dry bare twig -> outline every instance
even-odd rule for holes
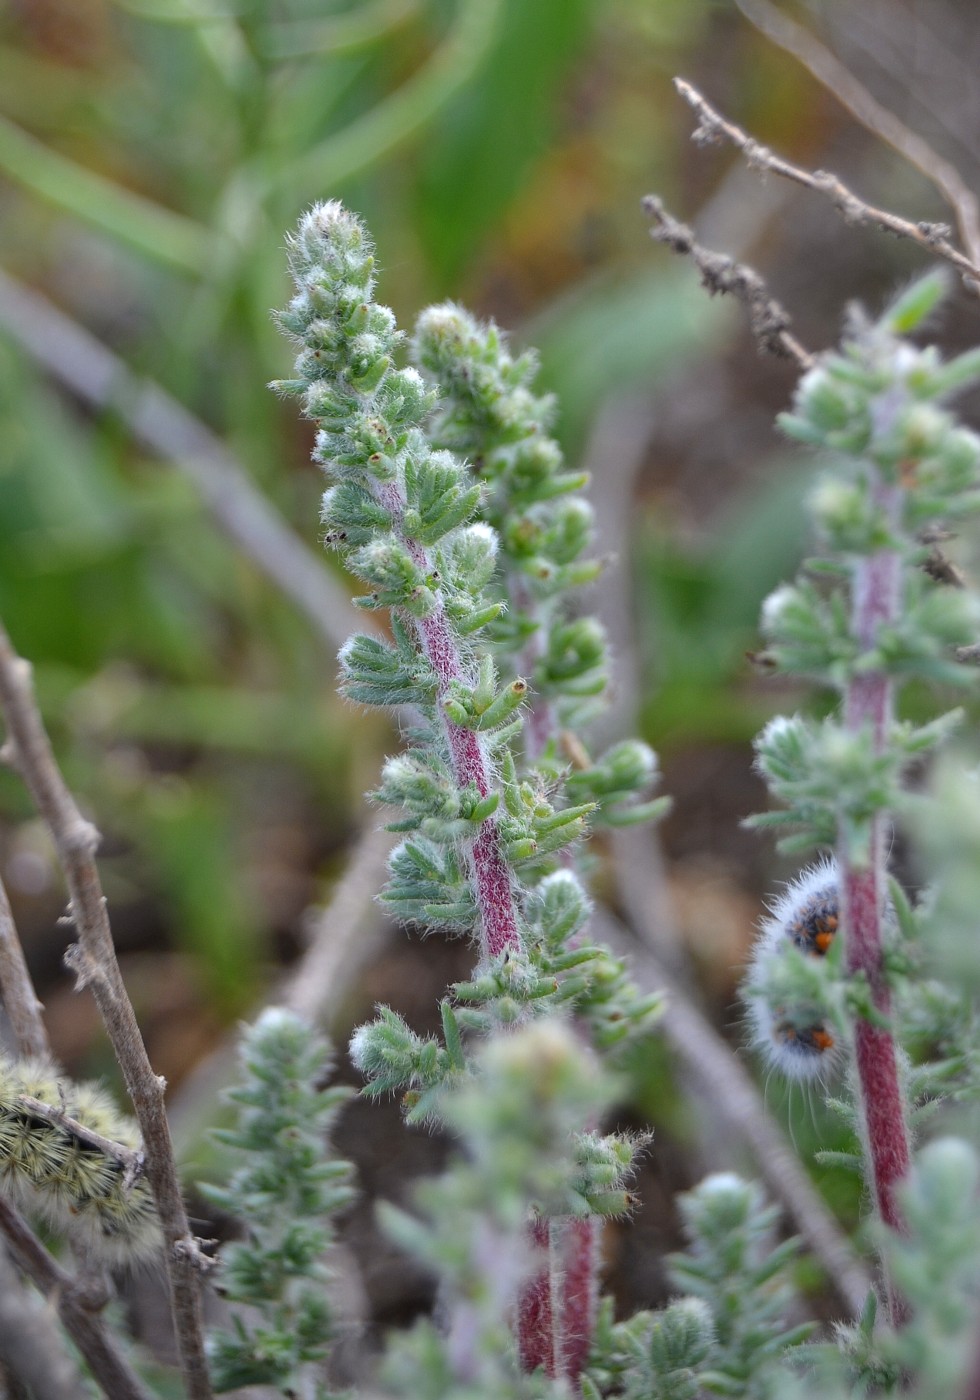
[[[770,295],[764,281],[756,271],[726,255],[706,249],[696,241],[693,231],[670,214],[657,196],[647,195],[642,202],[644,210],[654,221],[651,236],[678,254],[690,257],[700,272],[703,284],[710,294],[731,294],[748,308],[752,332],[761,350],[792,361],[802,370],[810,369],[815,357],[788,331],[792,320],[779,302]]]
[[[311,941],[297,966],[290,974],[279,998],[282,1005],[313,1024],[331,1027],[348,988],[388,938],[391,926],[381,920],[374,899],[384,880],[387,857],[395,839],[387,830],[370,824],[364,829],[334,890],[330,903],[311,920]],[[371,919],[372,927],[364,927]]]
[[[127,1190],[144,1172],[144,1154],[102,1135],[70,1116],[62,1107],[47,1103],[29,1094],[17,1095],[18,1100],[30,1113],[62,1127],[79,1141],[83,1142],[119,1163],[124,1169],[123,1184]]]
[[[74,1342],[104,1393],[113,1400],[151,1400],[150,1394],[117,1348],[100,1312],[105,1298],[89,1299],[86,1285],[75,1280],[63,1270],[22,1219],[4,1200],[0,1199],[0,1231],[13,1258],[21,1270],[32,1279],[44,1297],[51,1300],[65,1329]],[[35,1328],[31,1335],[31,1346],[34,1351],[45,1344]],[[59,1392],[45,1390],[37,1392],[53,1399]]]
[[[851,114],[859,123],[894,149],[939,190],[954,212],[960,237],[975,268],[980,265],[980,208],[976,195],[953,164],[937,153],[922,136],[912,130],[873,96],[845,65],[810,32],[786,15],[768,0],[736,0],[739,9],[748,20],[774,43],[799,61]]]
[[[75,1355],[69,1353],[68,1344],[46,1298],[28,1291],[6,1248],[0,1250],[0,1364],[32,1396],[50,1400],[91,1400],[91,1384],[83,1378]]]
[[[83,817],[58,768],[33,693],[30,665],[15,653],[5,630],[0,624],[0,705],[8,732],[2,756],[19,773],[52,836],[70,895],[70,915],[79,940],[66,951],[65,961],[75,975],[78,987],[90,986],[120,1066],[142,1134],[146,1156],[146,1172],[161,1221],[178,1344],[189,1400],[210,1400],[211,1392],[204,1350],[200,1275],[207,1264],[190,1229],[180,1190],[164,1102],[164,1084],[152,1070],[134,1012],[119,971],[104,898],[94,856],[101,837],[95,827]]]
[[[923,221],[915,223],[868,203],[859,197],[830,171],[811,171],[787,161],[750,136],[739,126],[723,117],[692,84],[681,78],[674,78],[675,88],[696,113],[699,122],[692,136],[696,143],[706,145],[725,139],[737,148],[750,166],[763,171],[769,171],[828,197],[848,223],[877,227],[898,237],[911,240],[924,249],[948,262],[962,274],[964,282],[975,294],[980,295],[980,264],[967,256],[950,241],[950,228],[946,224]]]
[[[51,1055],[47,1033],[41,1015],[42,1005],[37,996],[27,966],[19,936],[16,929],[5,886],[0,880],[0,995],[20,1054],[27,1058],[50,1059]]]

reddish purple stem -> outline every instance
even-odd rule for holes
[[[561,1281],[561,1334],[558,1341],[560,1375],[571,1383],[576,1393],[590,1353],[598,1302],[598,1275],[601,1222],[597,1216],[557,1222],[561,1233],[562,1266]]]
[[[528,1239],[539,1251],[546,1250],[545,1262],[523,1288],[518,1304],[517,1335],[521,1367],[527,1374],[540,1367],[548,1377],[568,1381],[573,1394],[577,1394],[590,1352],[598,1301],[598,1260],[601,1221],[595,1216],[582,1219],[566,1217],[546,1220],[536,1216],[527,1228]]]
[[[518,1300],[516,1326],[519,1358],[522,1371],[529,1374],[540,1367],[549,1378],[555,1375],[554,1354],[554,1341],[551,1286],[552,1274],[548,1253],[549,1245],[549,1221],[535,1215],[526,1228],[526,1235],[535,1252],[544,1255],[546,1261],[531,1277],[522,1289]]]
[[[427,617],[414,621],[424,651],[438,677],[438,699],[456,782],[461,790],[473,785],[483,798],[492,790],[489,769],[477,732],[453,723],[440,704],[448,693],[452,682],[464,679],[455,639],[445,614],[441,608]],[[509,869],[501,849],[500,830],[493,816],[483,822],[471,850],[476,900],[480,915],[484,956],[494,958],[509,948],[519,950],[521,946],[516,909]]]
[[[855,1027],[855,1054],[875,1196],[882,1219],[892,1228],[901,1230],[903,1224],[894,1189],[906,1175],[910,1163],[903,1094],[899,1082],[894,1038],[889,1030],[861,1019]],[[883,899],[878,884],[878,873],[874,868],[863,871],[848,870],[844,877],[843,908],[848,972],[865,972],[871,987],[875,1009],[887,1017],[890,1012],[890,998],[881,978],[880,928]]]
[[[490,769],[477,732],[454,723],[446,713],[443,704],[454,682],[466,682],[457,639],[441,604],[428,616],[412,619],[422,649],[438,677],[437,704],[449,748],[454,779],[461,790],[473,785],[482,799],[491,793]],[[502,850],[499,826],[493,815],[482,823],[470,853],[474,891],[481,924],[482,951],[485,958],[494,958],[509,948],[519,952],[522,945],[509,869]],[[388,482],[378,488],[378,499],[397,522],[403,518],[404,502],[398,485]],[[412,539],[402,537],[416,565],[428,574],[434,572],[422,546]]]
[[[891,1227],[901,1231],[903,1224],[895,1190],[908,1171],[910,1158],[903,1092],[900,1085],[895,1043],[891,1030],[862,1019],[855,1027],[855,1051],[861,1106],[875,1199],[882,1219]],[[876,1011],[887,1019],[891,1009],[889,992],[883,977],[883,919],[886,906],[885,818],[881,813],[872,819],[867,863],[857,863],[846,839],[842,840],[840,854],[842,910],[847,972],[865,974]],[[852,629],[864,652],[875,647],[879,626],[895,621],[901,605],[901,559],[896,550],[882,550],[855,565],[852,605]],[[892,714],[893,686],[885,671],[871,671],[851,679],[844,700],[844,724],[850,732],[871,729],[876,753],[885,751]],[[891,522],[897,524],[901,507],[901,487],[878,483],[875,494]],[[901,1301],[891,1298],[893,1317],[901,1310]]]

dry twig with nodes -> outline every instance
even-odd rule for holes
[[[948,224],[925,221],[914,222],[872,205],[859,197],[831,171],[811,171],[787,161],[753,138],[739,126],[722,116],[693,85],[681,78],[674,78],[675,89],[696,113],[699,121],[692,138],[699,145],[715,144],[723,139],[735,146],[751,167],[773,173],[829,197],[846,221],[853,224],[877,227],[897,237],[911,240],[927,251],[951,264],[963,277],[966,286],[980,296],[980,266],[951,242],[951,230]]]

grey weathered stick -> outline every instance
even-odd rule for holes
[[[722,116],[693,85],[677,77],[674,86],[698,115],[698,123],[693,139],[700,144],[712,144],[724,138],[737,148],[751,167],[776,174],[828,197],[848,223],[877,227],[900,238],[911,240],[930,253],[947,261],[963,275],[965,284],[980,296],[980,264],[967,256],[950,241],[950,228],[942,223],[913,222],[864,201],[830,171],[811,171],[788,162],[751,137],[740,127]]]
[[[151,1395],[119,1351],[99,1311],[87,1305],[84,1291],[58,1264],[12,1207],[0,1198],[0,1231],[13,1258],[55,1308],[62,1323],[88,1365],[98,1384],[109,1400],[153,1400]],[[47,1400],[60,1400],[61,1396],[87,1394],[87,1390],[65,1391],[45,1388],[38,1388],[35,1393]],[[32,1348],[35,1352],[46,1344],[36,1329],[29,1334]],[[48,1356],[53,1362],[57,1351]]]
[[[767,0],[735,0],[746,18],[779,47],[797,59],[851,114],[855,119],[896,151],[938,189],[954,211],[961,239],[974,265],[980,265],[980,206],[976,195],[953,164],[938,153],[925,140],[880,103],[841,61],[812,34]]]
[[[143,1174],[144,1164],[143,1153],[105,1137],[73,1118],[61,1107],[46,1103],[28,1094],[21,1094],[16,1098],[30,1113],[65,1128],[73,1137],[97,1149],[103,1154],[118,1162],[124,1169],[124,1181],[127,1187]]]
[[[42,1006],[37,997],[26,963],[4,885],[0,879],[0,993],[20,1055],[27,1057],[50,1058],[50,1047],[41,1015]]]
[[[628,955],[640,985],[664,991],[667,1000],[660,1026],[716,1113],[751,1151],[772,1195],[779,1200],[817,1259],[822,1263],[833,1289],[852,1317],[860,1317],[871,1287],[871,1279],[804,1171],[797,1157],[766,1112],[754,1082],[721,1037],[695,1007],[646,942],[652,935],[643,916],[636,929],[644,943],[627,942],[611,916],[603,916],[603,935],[616,951]]]
[[[329,904],[316,918],[310,944],[297,966],[290,974],[281,994],[281,1004],[313,1024],[330,1026],[345,992],[387,935],[378,922],[378,931],[373,934],[363,928],[368,917],[379,920],[374,897],[384,882],[387,856],[396,838],[382,828],[368,826],[360,838],[344,873],[337,884]]]
[[[770,295],[764,281],[756,271],[726,255],[706,249],[697,242],[692,230],[671,215],[657,196],[649,195],[642,200],[643,209],[654,220],[650,235],[676,252],[691,259],[701,274],[703,284],[710,294],[731,294],[748,308],[752,332],[760,348],[770,354],[791,360],[803,371],[813,365],[813,356],[789,331],[790,317],[778,301]]]
[[[136,1018],[120,975],[94,855],[100,839],[95,826],[83,818],[57,766],[35,701],[29,664],[16,655],[0,623],[0,704],[8,733],[3,755],[21,776],[52,835],[70,894],[70,913],[79,939],[65,955],[80,988],[89,985],[107,1030],[139,1122],[146,1154],[146,1172],[160,1217],[173,1302],[176,1333],[189,1400],[210,1400],[211,1392],[204,1352],[201,1300],[202,1254],[191,1232],[181,1196],[164,1102],[164,1085],[151,1068]]]
[[[5,1365],[35,1393],[49,1400],[84,1400],[88,1390],[66,1349],[48,1310],[33,1306],[5,1251],[0,1249],[0,1355]],[[50,1045],[41,1015],[41,1007],[28,971],[4,885],[0,880],[0,992],[19,1054],[29,1058],[51,1059]],[[22,1223],[23,1232],[30,1233],[28,1227]]]
[[[116,413],[145,447],[169,460],[192,481],[216,523],[303,612],[333,652],[341,646],[351,632],[377,630],[368,616],[355,611],[341,586],[300,537],[294,533],[254,485],[241,464],[218,437],[152,380],[136,375],[100,341],[41,296],[0,271],[0,325],[26,352],[66,387],[94,407]]]
[[[49,1400],[91,1400],[91,1387],[82,1377],[75,1357],[69,1354],[65,1338],[47,1300],[30,1293],[12,1262],[6,1245],[0,1249],[0,1364],[34,1396]]]

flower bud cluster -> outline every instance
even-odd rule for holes
[[[531,761],[558,761],[554,739],[562,725],[574,726],[608,685],[608,663],[604,631],[594,618],[569,614],[570,594],[597,577],[600,563],[584,557],[592,542],[594,512],[582,493],[588,476],[566,471],[558,443],[548,434],[554,418],[553,398],[532,391],[537,364],[533,351],[514,357],[501,330],[492,322],[481,323],[455,303],[443,303],[420,315],[412,345],[416,365],[430,376],[441,392],[429,428],[433,440],[471,458],[488,492],[482,510],[499,535],[502,567],[497,587],[507,606],[490,628],[497,647],[529,680],[533,696],[525,743]],[[595,820],[621,825],[656,819],[667,804],[638,801],[654,780],[656,759],[647,746],[633,739],[572,774],[568,788],[599,804]]]
[[[603,1309],[583,1394],[589,1400],[614,1391],[635,1400],[653,1396],[667,1400],[695,1400],[705,1394],[772,1396],[796,1393],[787,1389],[788,1370],[773,1374],[773,1363],[802,1342],[812,1330],[810,1324],[785,1325],[786,1315],[796,1310],[789,1277],[798,1242],[774,1243],[776,1211],[767,1205],[758,1187],[731,1173],[715,1173],[679,1199],[688,1249],[669,1258],[670,1281],[684,1293],[656,1314],[642,1313],[615,1325],[609,1308]],[[767,1375],[775,1384],[767,1389]]]
[[[520,1376],[509,1332],[514,1296],[540,1264],[525,1233],[528,1209],[559,1217],[621,1214],[631,1207],[626,1185],[633,1172],[638,1144],[625,1135],[580,1132],[581,1121],[597,1118],[610,1103],[616,1087],[567,1023],[548,1017],[487,1041],[471,1057],[468,1074],[444,1092],[439,1116],[455,1133],[462,1152],[447,1174],[416,1189],[417,1215],[386,1205],[381,1209],[386,1230],[406,1251],[438,1273],[442,1281],[443,1336],[439,1339],[427,1321],[391,1342],[383,1371],[401,1394],[430,1394],[467,1393],[517,1399],[531,1394],[558,1394],[541,1378],[540,1389],[528,1390],[528,1378]]]
[[[514,656],[533,660],[528,673],[535,691],[543,697],[573,701],[602,692],[606,682],[605,636],[593,619],[567,620],[563,603],[569,590],[595,579],[600,565],[582,557],[592,541],[593,510],[579,493],[587,478],[564,470],[560,448],[548,433],[555,413],[552,398],[534,394],[531,385],[538,365],[530,351],[516,358],[509,353],[505,337],[493,323],[481,324],[460,306],[448,303],[427,309],[419,319],[413,346],[416,363],[431,375],[442,392],[431,429],[434,439],[474,459],[488,490],[486,516],[499,532],[504,559],[504,588],[513,605],[498,626],[498,637]]]
[[[842,691],[855,677],[874,671],[899,680],[914,676],[963,684],[964,672],[952,662],[951,648],[974,639],[980,626],[980,607],[973,591],[940,586],[916,566],[929,554],[917,536],[924,526],[941,519],[955,519],[980,508],[980,437],[961,427],[942,400],[980,376],[980,357],[972,351],[944,365],[934,348],[918,348],[898,337],[935,304],[944,283],[930,276],[914,286],[873,325],[856,316],[840,351],[823,355],[799,382],[792,412],[781,416],[781,426],[792,436],[829,454],[832,462],[810,496],[810,509],[825,553],[795,585],[782,585],[764,605],[762,619],[768,659],[782,671],[811,677]],[[854,636],[851,616],[858,576],[868,558],[893,552],[904,564],[898,595],[871,639]]]
[[[585,478],[562,471],[559,448],[547,435],[551,404],[530,392],[534,357],[511,358],[496,328],[479,326],[456,308],[436,308],[422,316],[414,343],[419,362],[438,380],[438,391],[426,387],[417,369],[394,364],[401,337],[390,311],[374,301],[374,258],[361,222],[335,203],[311,209],[289,246],[297,292],[279,323],[301,345],[293,378],[277,387],[299,398],[318,426],[315,456],[332,474],[322,507],[327,540],[370,589],[359,605],[391,614],[391,640],[355,635],[341,651],[342,689],[358,703],[411,707],[410,748],[387,761],[375,798],[399,811],[390,826],[404,835],[390,860],[385,902],[402,919],[453,931],[482,933],[483,955],[477,976],[455,990],[463,1027],[484,1030],[554,1007],[580,1007],[606,1044],[649,1024],[658,1004],[632,990],[621,963],[597,947],[569,948],[581,920],[558,920],[565,933],[541,932],[536,886],[556,874],[563,851],[582,838],[595,815],[622,823],[657,816],[665,803],[637,801],[656,778],[656,757],[639,741],[626,741],[571,771],[555,751],[542,766],[519,769],[512,748],[531,702],[581,701],[605,686],[604,638],[592,618],[566,616],[562,595],[595,574],[595,565],[581,562],[591,534],[591,511],[577,492]],[[431,1060],[383,1014],[363,1051],[364,1069],[381,1086],[425,1094],[448,1068],[442,1056]],[[499,673],[509,627],[521,639],[512,652],[528,663],[523,677]],[[466,469],[459,452],[471,452],[476,472]],[[572,874],[578,905],[588,903]]]
[[[210,1352],[214,1384],[220,1391],[255,1385],[276,1386],[284,1394],[313,1393],[318,1365],[329,1349],[333,1327],[323,1255],[333,1236],[332,1221],[353,1199],[350,1164],[328,1157],[327,1135],[350,1092],[346,1087],[323,1088],[332,1066],[329,1048],[305,1021],[279,1008],[269,1008],[245,1033],[241,1048],[243,1082],[227,1096],[238,1112],[235,1127],[214,1134],[238,1162],[227,1187],[201,1187],[209,1200],[247,1224],[247,1237],[222,1248],[220,1290],[236,1306],[231,1330],[211,1333]]]

